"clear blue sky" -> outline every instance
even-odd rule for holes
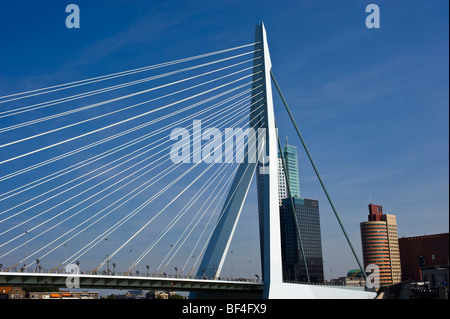
[[[253,42],[255,24],[265,21],[274,72],[357,251],[361,256],[359,223],[366,220],[369,200],[384,207],[384,212],[397,215],[399,237],[448,232],[449,190],[449,41],[449,4],[447,0],[419,1],[354,0],[348,1],[122,1],[27,1],[3,1],[0,5],[0,95],[8,94],[125,70]],[[342,235],[279,99],[274,99],[281,136],[287,136],[290,144],[296,145],[299,151],[301,196],[319,199],[321,211],[322,231],[326,278],[343,276],[347,270],[356,267]],[[258,260],[256,215],[243,214],[233,242],[235,271],[241,267],[243,275]],[[65,6],[75,2],[81,10],[81,29],[66,29]],[[381,14],[381,29],[367,29],[365,8],[368,3],[378,3]],[[249,199],[247,206],[254,211],[257,199]]]

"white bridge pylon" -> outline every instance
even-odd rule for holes
[[[367,292],[362,289],[350,289],[343,287],[314,286],[302,284],[283,283],[280,223],[277,169],[278,161],[277,136],[272,96],[271,75],[271,67],[272,67],[264,24],[256,25],[255,38],[255,57],[261,57],[264,62],[259,66],[255,63],[254,72],[263,71],[263,87],[264,97],[259,104],[254,105],[250,111],[250,125],[257,133],[259,128],[265,130],[265,139],[256,138],[258,153],[265,149],[265,155],[269,157],[263,163],[258,163],[248,158],[248,152],[243,162],[240,163],[230,188],[215,229],[211,237],[196,276],[218,279],[237,224],[254,174],[258,174],[258,203],[263,276],[264,286],[262,298],[267,299],[309,299],[313,298],[324,299],[371,299],[375,297],[375,293]],[[253,112],[256,108],[261,108],[262,112],[255,116],[257,112]],[[261,145],[262,141],[265,145]]]
[[[257,169],[261,171],[262,185],[258,190],[258,197],[264,198],[264,204],[259,209],[263,217],[261,238],[264,255],[262,268],[265,286],[264,297],[270,297],[271,284],[282,282],[281,240],[280,231],[277,170],[277,137],[275,129],[275,120],[274,116],[270,73],[271,63],[267,42],[266,32],[263,24],[256,27],[255,42],[255,57],[261,57],[264,63],[259,66],[255,66],[254,73],[261,70],[263,74],[263,87],[264,97],[259,104],[254,105],[250,111],[250,125],[256,133],[260,129],[265,129],[266,135],[264,140],[257,136],[258,143],[257,148],[259,152],[264,149],[268,158],[267,167],[250,159],[247,150],[245,160],[240,163],[222,210],[218,222],[210,240],[199,268],[197,276],[205,275],[212,278],[218,278],[229,247],[253,177]],[[261,107],[262,111],[258,114],[252,111]],[[266,144],[265,148],[260,144]]]

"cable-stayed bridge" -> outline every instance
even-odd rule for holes
[[[277,157],[279,144],[272,98],[272,79],[280,94],[301,140],[340,224],[340,220],[271,70],[271,63],[265,30],[262,24],[256,27],[255,41],[244,45],[163,63],[0,97],[0,168],[0,285],[68,285],[67,277],[75,279],[81,288],[130,288],[190,290],[199,298],[213,296],[213,292],[233,291],[233,295],[269,298],[372,298],[374,294],[363,290],[305,284],[284,283],[282,277],[281,244],[278,198]],[[251,278],[228,279],[221,277],[225,258],[230,249],[230,244],[254,175],[258,184],[260,234],[262,275]]]

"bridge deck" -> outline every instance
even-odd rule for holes
[[[22,273],[9,272],[5,273],[0,273],[0,286],[46,286],[67,287],[68,276],[79,278],[79,288],[94,289],[146,289],[187,291],[200,290],[220,290],[227,291],[231,290],[250,291],[262,291],[263,287],[263,282],[238,281],[197,279],[175,278],[147,277],[143,276],[123,276],[101,275],[90,275],[82,274],[78,275],[46,273]]]

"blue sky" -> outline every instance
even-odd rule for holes
[[[67,1],[7,1],[0,4],[0,96],[130,69],[250,43],[254,37],[254,25],[265,21],[274,73],[293,112],[302,133],[357,251],[360,255],[359,223],[366,220],[369,200],[384,207],[384,212],[397,215],[399,237],[448,232],[449,190],[449,150],[448,1],[324,1],[87,1],[75,0],[81,11],[81,29],[69,29],[65,27]],[[356,265],[279,99],[275,96],[275,109],[281,136],[287,136],[289,143],[297,146],[299,152],[301,196],[318,199],[320,204],[326,278],[341,276]],[[255,216],[256,194],[251,192],[232,244],[235,271],[252,272],[258,259],[258,236]],[[367,29],[365,8],[370,2],[379,5],[381,14],[381,29]],[[231,269],[231,261],[227,259],[224,271]]]

